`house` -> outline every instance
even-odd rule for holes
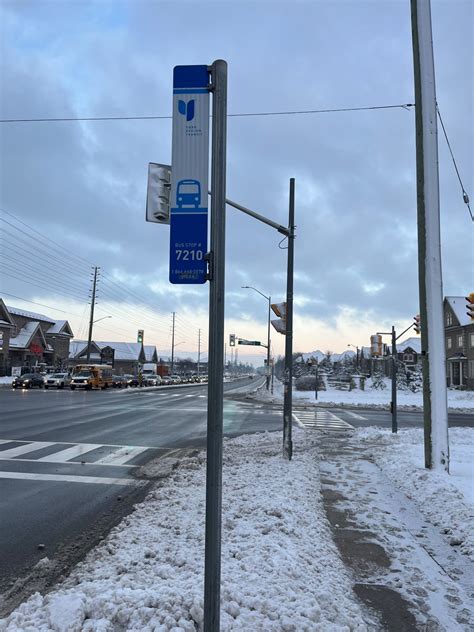
[[[158,362],[158,358],[157,354],[156,347],[151,345],[144,345],[143,347],[145,355],[145,362],[148,363],[153,363],[157,364]]]
[[[69,346],[73,333],[67,320],[56,320],[45,315],[9,306],[8,307],[0,297],[0,375],[10,375],[13,367],[32,367],[44,365],[63,368],[67,362],[69,354]]]
[[[467,314],[466,298],[462,296],[447,296],[444,300],[443,308],[444,314],[446,365],[447,386],[452,387],[464,387],[470,390],[474,390],[474,322]]]
[[[73,367],[79,364],[83,364],[87,362],[101,364],[112,364],[115,374],[131,374],[136,375],[141,365],[146,362],[146,357],[156,358],[156,348],[149,346],[147,354],[145,354],[145,349],[142,343],[133,343],[109,341],[91,341],[89,360],[87,360],[87,351],[88,345],[87,341],[81,340],[73,340],[71,344],[71,352],[69,358],[69,366]]]
[[[398,361],[404,363],[408,370],[414,369],[414,368],[421,363],[421,341],[420,337],[410,337],[404,341],[398,342],[396,344],[397,357]]]

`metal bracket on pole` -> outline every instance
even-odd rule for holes
[[[208,270],[206,276],[206,280],[209,281],[213,280],[214,276],[213,272],[213,255],[212,250],[204,255],[204,259],[208,262]]]

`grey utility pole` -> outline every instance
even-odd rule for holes
[[[392,401],[392,433],[397,433],[398,428],[397,423],[397,362],[396,353],[397,355],[396,346],[396,333],[395,328],[396,327],[392,326],[391,338],[392,350],[391,348],[392,362],[392,381],[391,385]]]
[[[430,0],[411,0],[416,118],[417,217],[418,229],[419,287],[423,381],[423,398],[425,457],[425,467],[449,471],[449,455],[446,378],[445,373],[446,357],[444,345],[443,296],[440,233],[439,180],[438,161],[437,112]]]
[[[197,368],[197,375],[199,379],[200,373],[200,365],[201,345],[201,329],[199,329],[198,332],[198,349]]]
[[[171,369],[170,373],[173,374],[174,372],[174,358],[175,338],[175,317],[176,313],[172,311],[172,339],[171,360]]]
[[[223,405],[224,313],[225,289],[225,211],[226,189],[227,81],[227,62],[217,59],[211,66],[211,90],[213,94],[212,111],[212,143],[211,176],[212,187],[210,231],[209,276],[210,285],[209,302],[208,401],[207,424],[206,514],[205,545],[204,601],[204,632],[219,632],[220,625],[221,543],[222,486]]]
[[[293,282],[294,260],[294,250],[295,228],[294,223],[295,201],[295,179],[291,177],[290,181],[289,202],[288,243],[287,276],[286,321],[285,354],[284,395],[283,418],[284,416],[283,432],[283,452],[285,457],[291,460],[292,456],[292,390],[293,386],[292,382],[293,364],[292,354],[293,344]]]
[[[88,336],[87,353],[86,359],[88,363],[90,360],[90,355],[92,336],[93,327],[94,319],[94,312],[96,297],[96,292],[98,273],[99,269],[96,265],[94,268],[93,283],[92,287],[91,304],[90,318]]]

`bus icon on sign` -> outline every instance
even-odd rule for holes
[[[199,208],[201,203],[201,186],[199,180],[188,179],[178,181],[177,187],[176,202],[178,208],[183,208],[183,206],[190,206],[195,208]]]

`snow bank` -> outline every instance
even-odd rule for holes
[[[13,378],[12,376],[4,376],[0,377],[0,385],[11,385]]]
[[[411,499],[415,502],[420,512],[461,552],[474,561],[474,533],[472,527],[472,521],[474,514],[474,428],[453,428],[449,429],[450,453],[450,474],[440,471],[428,471],[424,466],[423,429],[402,429],[396,435],[382,428],[358,428],[354,435],[353,440],[370,447],[371,456],[391,481]]]
[[[318,403],[332,405],[344,405],[368,407],[389,407],[391,399],[391,387],[390,380],[385,380],[386,387],[383,391],[370,388],[370,379],[366,381],[366,389],[363,391],[359,389],[348,391],[329,388],[325,391],[318,391]],[[463,391],[448,389],[448,407],[452,408],[474,410],[474,391]],[[422,407],[423,399],[422,392],[415,393],[397,390],[397,404],[399,408],[405,407]],[[296,403],[316,403],[314,391],[298,391],[293,388],[293,399]],[[283,401],[283,385],[275,379],[273,400]],[[266,392],[261,392],[262,397],[272,399]]]
[[[222,592],[221,631],[239,630],[349,632],[378,628],[376,624],[363,618],[361,609],[351,590],[351,582],[333,544],[321,500],[315,438],[295,429],[297,450],[291,463],[281,457],[281,433],[252,435],[225,441],[223,483]],[[203,611],[204,524],[205,508],[205,454],[186,459],[109,536],[55,591],[45,596],[36,594],[0,623],[0,631],[28,631],[108,632],[114,630],[141,631],[193,631],[202,629]]]

